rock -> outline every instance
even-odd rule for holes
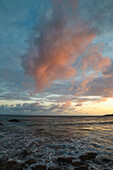
[[[9,167],[13,167],[17,166],[17,162],[14,160],[10,161],[8,161],[7,166]]]
[[[75,161],[71,164],[74,166],[78,166],[82,165],[82,162],[78,161]]]
[[[103,158],[102,161],[102,162],[107,163],[109,163],[111,160],[107,158]]]
[[[25,168],[25,163],[19,162],[16,161],[11,158],[9,160],[8,158],[8,162],[6,159],[1,160],[3,159],[0,159],[0,170],[23,170],[24,166]]]
[[[90,152],[88,153],[87,153],[83,155],[82,155],[78,158],[83,161],[95,159],[97,155],[96,153]]]
[[[76,169],[74,170],[89,170],[88,166],[87,165],[83,165],[79,167],[74,168]]]
[[[28,160],[25,162],[25,163],[29,165],[36,163],[38,162],[34,159],[32,158]]]
[[[17,119],[12,119],[7,122],[21,122]]]
[[[13,161],[10,161],[2,165],[0,169],[3,170],[23,170],[24,166],[26,165],[23,163],[18,164],[15,160],[11,160]]]
[[[19,164],[18,164],[15,170],[23,170],[24,167],[25,169],[25,163],[21,163]]]
[[[58,159],[57,157],[57,162],[60,164],[71,164],[72,162],[72,158],[65,158],[59,157]]]
[[[48,170],[61,170],[61,168],[55,167],[49,167]]]
[[[109,162],[110,166],[113,166],[113,163],[111,159],[107,158],[97,158],[99,159],[95,159],[94,162],[95,163],[99,165],[108,164]]]
[[[34,167],[32,167],[32,170],[46,170],[47,169],[46,165],[38,165]]]
[[[31,154],[32,152],[28,150],[23,150],[23,152],[21,153],[23,157],[25,157]]]
[[[6,161],[5,161],[0,158],[0,170],[6,170]]]
[[[1,123],[0,121],[0,126],[5,126]]]

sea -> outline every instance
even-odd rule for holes
[[[79,169],[84,170],[85,168],[91,170],[113,170],[113,116],[5,116],[1,115],[0,118],[0,122],[4,126],[0,126],[0,162],[5,161],[7,165],[7,163],[12,161],[16,161],[18,163],[23,163],[23,169],[29,169],[27,170],[36,169],[42,169],[50,170],[55,169],[70,170]],[[89,152],[90,153],[97,155],[92,158],[88,156]],[[13,119],[17,119],[20,122],[9,122]],[[12,167],[13,170],[13,164]]]

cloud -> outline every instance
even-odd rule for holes
[[[110,67],[111,63],[111,62],[110,58],[106,57],[103,57],[102,54],[102,50],[103,48],[101,44],[97,44],[99,45],[90,45],[87,50],[87,52],[86,50],[82,56],[82,62],[81,60],[82,68],[83,70],[87,70],[87,69],[92,71],[92,70],[96,72],[97,73],[101,71],[101,72],[105,71]]]
[[[76,101],[77,102],[76,106],[79,107],[83,106],[84,103],[88,102],[92,102],[96,104],[97,103],[106,102],[107,100],[107,98],[98,96],[94,97],[95,96],[91,97],[93,96],[85,96],[81,98],[77,98]]]
[[[113,81],[113,76],[109,77],[100,77],[94,80],[93,81],[90,85],[91,85],[91,87],[87,93],[88,94],[84,93],[84,95],[96,96],[100,96],[106,98],[113,98],[113,85],[112,87]]]
[[[103,77],[113,77],[113,60],[111,60],[111,65],[108,70],[103,71]]]
[[[77,107],[81,107],[83,104],[84,103],[80,103],[76,104]]]
[[[77,5],[77,1],[65,4],[64,1],[60,2],[61,1],[54,1],[53,5],[50,11],[44,17],[43,15],[41,21],[35,30],[34,38],[32,38],[31,45],[28,51],[22,58],[22,65],[25,71],[25,73],[31,77],[33,77],[36,85],[35,93],[41,92],[45,89],[50,88],[55,81],[61,81],[65,80],[70,79],[70,81],[76,77],[81,73],[82,77],[79,86],[75,90],[77,96],[85,92],[83,91],[88,91],[90,87],[88,84],[98,77],[99,74],[108,70],[111,64],[111,60],[107,57],[103,57],[103,43],[95,44],[93,42],[99,32],[99,23],[98,21],[103,19],[103,15],[97,17],[93,12],[91,19],[88,15],[87,18],[88,20],[83,19],[78,7]],[[100,7],[100,3],[97,3],[98,10]],[[107,6],[104,3],[104,8],[100,9],[103,10]],[[94,20],[97,23],[93,24]],[[80,57],[79,62],[77,61]]]
[[[8,114],[32,114],[30,113],[35,114],[47,114],[56,113],[61,111],[64,112],[66,110],[71,108],[71,101],[66,101],[68,102],[64,102],[59,104],[52,104],[48,105],[42,104],[39,102],[27,103],[19,104],[19,103],[15,105],[1,105],[0,108],[0,114],[5,114],[3,113]]]
[[[60,112],[64,112],[66,109],[66,111],[73,108],[71,108],[72,104],[72,101],[70,101],[66,100],[68,101],[56,104],[51,104],[51,106],[49,108],[50,111],[53,112],[58,112],[56,111]]]
[[[76,61],[77,57],[81,55],[86,49],[88,45],[92,42],[95,37],[95,32],[89,29],[88,30],[82,22],[77,23],[77,22],[72,25],[73,24],[73,20],[71,19],[70,15],[64,7],[63,11],[59,6],[55,7],[53,5],[52,13],[50,18],[43,18],[42,23],[40,23],[41,27],[41,29],[37,29],[36,34],[38,34],[37,38],[35,37],[30,49],[29,50],[22,58],[22,64],[26,74],[33,76],[36,84],[36,91],[38,92],[42,90],[47,87],[51,87],[52,83],[56,80],[65,80],[69,78],[74,76],[77,72],[73,65]],[[75,17],[74,19],[76,19],[76,13],[72,13]],[[62,2],[60,5],[64,5]]]
[[[10,105],[11,106],[7,105],[1,105],[0,108],[0,114],[4,113],[7,114],[32,114],[30,113],[34,114],[34,113],[38,114],[36,113],[41,114],[46,113],[47,109],[46,106],[39,104],[41,103],[35,102],[33,103],[26,103],[22,104]]]
[[[85,92],[89,91],[89,90],[91,86],[91,82],[102,74],[106,74],[110,72],[109,71],[111,67],[111,59],[107,57],[103,57],[102,55],[102,51],[103,47],[102,44],[94,45],[96,44],[91,44],[84,53],[81,57],[81,60],[79,61],[79,65],[76,67],[80,70],[76,70],[78,71],[82,70],[81,75],[82,75],[82,79],[83,79],[79,84],[77,88],[76,90],[75,88],[76,94],[76,95],[80,95],[84,93]]]

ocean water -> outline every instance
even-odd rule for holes
[[[79,157],[89,152],[93,152],[98,154],[94,160],[87,160],[86,163],[89,169],[113,169],[113,117],[107,116],[109,117],[64,117],[36,116],[19,116],[15,117],[11,116],[0,116],[0,122],[2,122],[4,126],[0,126],[0,159],[13,160],[19,161],[21,162],[25,162],[29,159],[33,158],[36,162],[29,165],[26,163],[25,169],[32,169],[37,165],[46,165],[47,169],[50,167],[60,167],[60,169],[67,169],[72,170],[77,167],[71,164],[59,165],[57,161],[59,157],[65,158],[69,158],[69,157],[79,161]],[[14,118],[20,120],[20,122],[7,122]],[[23,156],[23,151],[27,150],[28,154]],[[108,161],[102,161],[107,157]]]

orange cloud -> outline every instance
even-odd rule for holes
[[[80,63],[80,68],[82,71],[83,82],[82,80],[79,85],[76,90],[75,88],[76,94],[76,95],[80,95],[85,93],[86,92],[90,90],[91,84],[92,81],[97,78],[100,73],[102,74],[102,73],[107,71],[110,67],[111,66],[111,62],[110,58],[106,57],[103,57],[102,54],[102,48],[101,44],[96,45],[92,45],[92,43],[87,49],[82,56],[82,60],[81,58],[79,65]],[[87,74],[91,73],[90,74],[90,75]],[[89,72],[94,72],[92,73]]]
[[[72,104],[72,101],[68,100],[70,101],[66,101],[65,103],[56,104],[52,104],[49,109],[52,111],[60,110],[64,110],[70,108],[71,108]]]
[[[38,92],[42,90],[46,87],[47,87],[51,86],[54,81],[57,80],[64,80],[71,77],[75,75],[77,71],[71,66],[75,63],[75,62],[78,56],[82,54],[87,47],[93,40],[95,37],[95,35],[94,34],[89,32],[88,30],[77,29],[75,30],[65,30],[62,36],[59,36],[57,40],[56,38],[56,41],[51,40],[52,36],[50,31],[50,40],[48,39],[44,41],[43,47],[41,52],[40,52],[35,58],[33,53],[28,59],[27,64],[27,72],[28,72],[33,75],[35,80],[37,89],[35,90]]]
[[[102,56],[102,50],[101,45],[92,45],[93,40],[96,36],[96,31],[86,27],[87,23],[85,23],[80,20],[75,22],[73,19],[79,18],[77,14],[73,12],[73,18],[67,9],[64,4],[64,1],[56,1],[56,7],[53,2],[53,12],[51,18],[43,20],[42,23],[41,29],[37,30],[39,37],[35,38],[31,48],[25,56],[23,56],[23,60],[22,64],[25,70],[28,75],[33,76],[36,84],[36,88],[35,93],[40,92],[44,89],[52,86],[53,82],[57,80],[62,81],[74,77],[78,72],[82,71],[82,75],[86,71],[91,71],[94,73],[87,76],[87,72],[84,78],[77,90],[78,95],[80,90],[83,94],[83,91],[88,91],[90,87],[88,84],[90,82],[96,77],[97,77],[98,73],[105,72],[111,63],[110,59],[106,57],[106,58]],[[81,55],[81,60],[79,65],[73,66],[75,64],[76,60]],[[78,4],[72,2],[74,1],[70,1],[75,10]],[[60,8],[59,4],[61,2],[62,8]]]
[[[71,107],[72,103],[71,101],[69,101],[65,102],[64,104],[62,104],[61,108],[64,109]]]
[[[52,1],[53,7],[51,17],[50,16],[49,20],[47,16],[43,16],[42,21],[36,32],[39,36],[34,38],[34,42],[32,44],[30,49],[27,54],[24,55],[22,59],[22,64],[25,70],[25,73],[31,76],[33,76],[36,84],[36,88],[35,93],[39,92],[46,88],[51,87],[51,86],[55,80],[65,80],[74,76],[77,72],[75,68],[73,65],[78,57],[78,56],[82,55],[85,50],[86,50],[88,45],[92,43],[93,40],[96,36],[93,30],[87,29],[86,25],[81,21],[78,21],[78,15],[76,11],[77,5],[77,1],[70,0],[69,2],[65,3],[65,1]],[[70,8],[71,10],[68,9]]]

